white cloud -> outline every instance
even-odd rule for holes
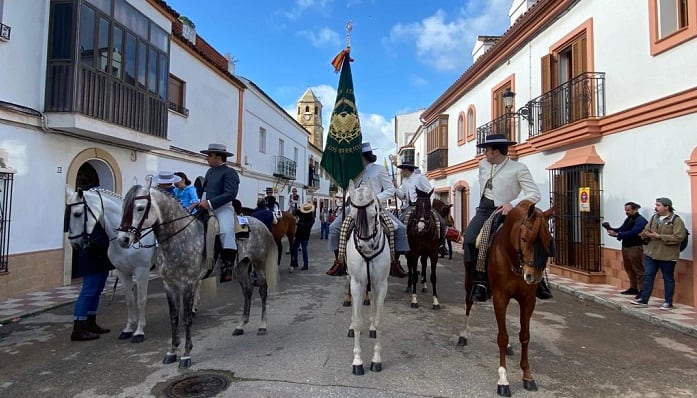
[[[388,37],[384,41],[389,52],[392,53],[391,45],[405,43],[414,43],[417,59],[426,64],[440,71],[462,70],[472,62],[471,51],[477,35],[501,35],[508,25],[507,11],[510,5],[510,0],[497,0],[483,1],[470,0],[459,12],[455,18],[449,19],[447,13],[441,9],[437,10],[433,15],[425,18],[418,22],[404,24],[400,23],[393,26]]]
[[[417,75],[412,74],[411,76],[410,74],[409,80],[412,86],[419,87],[427,86],[429,81]]]
[[[290,20],[296,21],[303,13],[309,9],[315,9],[321,12],[326,12],[326,10],[333,2],[333,0],[296,0],[294,6],[288,10],[280,9],[276,11],[276,14],[280,15]]]
[[[297,35],[303,37],[307,39],[311,42],[312,46],[317,47],[330,46],[335,47],[340,45],[341,41],[340,37],[338,33],[332,30],[327,27],[322,27],[316,32],[304,30],[297,32]]]

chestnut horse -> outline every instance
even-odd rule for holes
[[[433,290],[433,301],[432,308],[436,310],[441,309],[437,298],[436,281],[436,270],[438,258],[439,240],[439,230],[433,218],[430,195],[428,192],[428,196],[423,196],[417,197],[416,203],[412,211],[406,228],[410,251],[406,255],[409,275],[406,293],[411,287],[411,308],[418,308],[416,289],[419,273],[417,269],[417,262],[420,260],[422,268],[422,292],[426,292],[426,273],[428,261],[430,259],[431,268],[430,279]]]
[[[506,327],[506,314],[508,305],[511,299],[516,299],[520,308],[520,329],[519,338],[521,345],[521,353],[520,366],[523,372],[523,387],[529,391],[536,391],[537,387],[529,367],[528,358],[528,346],[530,338],[530,319],[536,306],[536,292],[538,283],[542,280],[548,257],[552,256],[551,242],[552,238],[549,228],[548,219],[554,209],[542,211],[529,201],[524,200],[510,211],[500,229],[494,233],[487,257],[488,277],[498,329],[497,341],[499,349],[499,360],[497,392],[500,396],[511,397],[507,375],[505,355],[509,349],[509,338]],[[458,345],[467,345],[467,328],[473,301],[471,294],[474,283],[474,276],[467,271],[465,280],[466,312],[465,330],[460,334]]]
[[[288,239],[289,245],[289,251],[293,244],[297,226],[297,221],[293,215],[286,211],[281,211],[282,218],[277,220],[276,224],[274,224],[271,231],[275,242],[276,242],[278,253],[278,265],[280,265],[283,251],[282,239],[284,236]],[[242,206],[239,200],[235,199],[232,203],[236,213],[248,216],[252,214],[254,210],[250,208]]]

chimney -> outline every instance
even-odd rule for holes
[[[513,0],[511,7],[509,11],[510,25],[512,26],[520,16],[521,16],[537,2],[537,0]]]
[[[472,49],[473,62],[476,62],[478,58],[491,48],[500,38],[502,36],[483,36],[478,36],[474,46],[473,51]]]
[[[183,37],[195,45],[197,36],[195,28],[195,24],[189,18],[185,16],[180,16],[178,21],[182,22],[182,33]]]
[[[229,52],[227,52],[224,57],[226,59],[227,63],[227,69],[230,74],[235,75],[235,63],[238,61],[233,58]]]

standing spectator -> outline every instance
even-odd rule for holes
[[[685,237],[685,225],[681,218],[675,214],[671,199],[664,197],[656,198],[655,213],[639,236],[649,240],[645,253],[644,262],[645,273],[640,298],[631,301],[631,304],[646,308],[653,289],[654,280],[659,268],[664,281],[665,301],[661,307],[664,311],[673,309],[673,298],[675,286],[674,273],[676,263],[679,257],[680,244]]]
[[[296,187],[293,187],[291,193],[289,201],[289,207],[288,211],[292,214],[297,217],[299,215],[297,215],[300,198]]]
[[[174,175],[180,177],[180,181],[174,182],[174,195],[177,200],[181,203],[183,207],[190,211],[200,202],[199,198],[197,194],[196,189],[189,179],[185,173],[181,172],[175,172]]]
[[[622,242],[622,252],[624,268],[628,276],[630,285],[628,289],[621,292],[624,295],[634,295],[637,300],[640,296],[640,292],[642,288],[644,275],[643,254],[643,240],[638,234],[646,228],[647,220],[637,211],[642,207],[635,202],[628,202],[624,204],[626,218],[623,223],[619,228],[612,228],[608,222],[603,223],[603,227],[607,229],[609,236],[615,237]]]
[[[272,231],[273,225],[275,223],[275,219],[272,211],[267,208],[267,202],[265,198],[259,198],[257,202],[257,206],[254,210],[251,216],[256,218],[263,222],[267,226],[269,231]]]
[[[105,286],[108,272],[114,268],[107,256],[107,252],[109,244],[109,239],[101,224],[97,223],[89,237],[89,242],[83,247],[76,247],[77,255],[77,262],[82,278],[82,286],[74,307],[74,322],[71,341],[85,341],[100,338],[99,334],[109,333],[110,329],[100,327],[96,322],[96,315],[99,305],[101,294]]]
[[[303,266],[301,270],[308,270],[308,256],[307,247],[310,235],[311,229],[314,223],[314,206],[310,203],[305,203],[299,208],[298,215],[298,222],[293,246],[290,251],[291,253],[291,268],[298,268],[298,248],[301,247],[303,256]]]
[[[328,239],[329,223],[329,212],[328,210],[325,206],[320,213],[321,228],[320,235],[320,239]]]

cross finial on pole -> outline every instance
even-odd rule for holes
[[[350,35],[353,25],[353,24],[351,20],[349,20],[346,25],[346,47],[349,48],[350,48]]]

